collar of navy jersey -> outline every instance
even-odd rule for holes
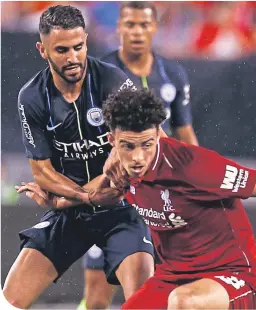
[[[152,73],[154,69],[154,66],[159,73],[162,78],[164,83],[170,83],[170,80],[167,74],[166,73],[165,66],[164,68],[163,60],[160,55],[155,54],[152,50],[152,54],[154,59],[152,69]],[[129,71],[130,73],[130,71],[127,66],[123,63],[119,56],[119,50],[116,50],[116,58],[119,65],[122,70],[125,71],[125,69]],[[140,78],[139,75],[138,77]]]

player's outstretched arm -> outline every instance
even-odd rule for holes
[[[63,175],[57,172],[53,167],[51,163],[50,159],[42,160],[37,160],[29,159],[35,181],[42,189],[55,194],[58,196],[62,196],[68,199],[75,200],[89,204],[88,192],[70,179]]]
[[[82,203],[80,201],[67,199],[64,197],[59,197],[48,192],[43,190],[39,186],[39,185],[33,182],[24,183],[24,182],[20,185],[15,187],[18,193],[26,192],[26,196],[35,201],[39,205],[44,208],[52,208],[57,209],[77,206]],[[117,204],[123,197],[123,193],[115,189],[109,188],[109,182],[108,178],[104,175],[100,175],[84,186],[83,188],[88,191],[90,202],[93,206],[106,205],[110,205]]]

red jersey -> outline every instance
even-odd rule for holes
[[[229,271],[246,273],[251,278],[250,282],[256,290],[256,277],[255,273],[256,261],[256,248],[252,228],[242,204],[240,198],[247,198],[252,194],[256,179],[256,170],[247,168],[221,156],[215,152],[204,148],[186,144],[171,138],[162,138],[159,142],[155,158],[145,176],[139,180],[132,180],[128,199],[150,227],[155,247],[163,263],[157,266],[156,275],[173,279],[179,275],[195,276],[197,274],[221,271]]]

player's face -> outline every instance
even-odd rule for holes
[[[109,141],[111,145],[116,147],[119,157],[121,163],[129,175],[129,176],[137,178],[143,176],[147,171],[155,156],[157,144],[158,139],[159,131],[155,126],[149,129],[141,132],[125,131],[117,129],[109,135]]]
[[[48,60],[51,70],[55,75],[55,73],[68,83],[73,84],[79,82],[83,78],[85,71],[86,67],[87,45],[86,46],[87,35],[82,27],[78,27],[73,29],[52,29],[49,35],[42,36],[42,43],[37,43],[37,46],[41,54],[44,59]]]
[[[157,24],[152,11],[150,8],[142,9],[124,8],[121,13],[120,20],[119,18],[117,31],[120,36],[121,45],[126,52],[138,56],[148,52],[150,52],[152,43],[153,36],[157,29]]]

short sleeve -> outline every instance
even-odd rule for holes
[[[224,157],[213,151],[200,147],[187,145],[183,152],[183,156],[190,159],[187,164],[183,168],[184,181],[189,182],[197,191],[208,194],[203,196],[208,200],[218,198],[220,199],[236,197],[237,198],[247,198],[251,196],[256,182],[256,170],[245,167],[231,160]]]
[[[108,79],[106,81],[105,91],[107,96],[110,94],[123,90],[127,88],[131,88],[132,90],[136,90],[137,88],[133,82],[122,70],[118,68],[113,65],[110,65],[108,71],[107,75]]]
[[[169,162],[173,163],[173,172],[177,180],[180,180],[183,184],[187,184],[187,194],[195,199],[202,200],[212,200],[230,198],[247,198],[252,195],[256,181],[256,170],[245,167],[232,160],[226,158],[214,151],[205,148],[192,145],[173,140],[172,142],[166,138],[161,138],[166,142],[167,148],[165,154],[168,158]]]

